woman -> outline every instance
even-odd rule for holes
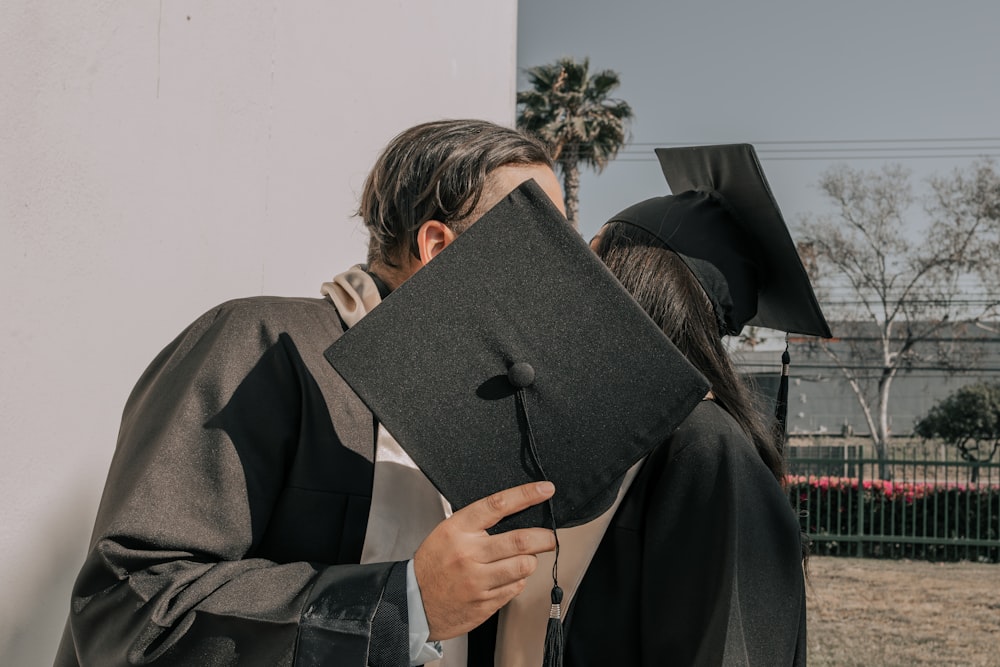
[[[612,218],[592,241],[592,248],[655,322],[711,383],[711,391],[672,436],[647,459],[593,561],[592,571],[616,571],[617,578],[584,579],[577,597],[607,600],[603,614],[570,611],[567,664],[690,665],[805,665],[805,602],[799,526],[782,487],[784,471],[777,430],[738,375],[723,345],[723,335],[738,333],[747,322],[826,337],[830,333],[750,146],[728,146],[657,152],[675,195],[643,201]],[[574,638],[602,632],[608,637],[607,650],[597,655],[575,649]]]

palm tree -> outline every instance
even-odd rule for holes
[[[547,144],[562,175],[568,220],[577,225],[579,198],[579,171],[581,163],[600,172],[628,141],[628,124],[634,115],[631,107],[622,100],[609,98],[609,94],[621,84],[616,71],[604,70],[589,76],[589,58],[578,62],[571,58],[561,58],[554,63],[526,69],[531,88],[517,93],[518,112],[516,121],[519,128],[534,133]]]

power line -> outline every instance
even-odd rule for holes
[[[758,151],[758,154],[777,153],[807,153],[812,152],[835,153],[840,153],[856,151],[871,152],[891,150],[896,151],[918,151],[927,150],[927,147],[921,146],[897,146],[890,149],[879,147],[826,148],[818,150],[811,148],[796,148],[764,150]],[[950,146],[941,148],[941,150],[1000,150],[1000,146],[996,145],[991,146],[973,147]]]
[[[755,146],[774,145],[838,144],[865,144],[888,143],[959,143],[1000,141],[1000,137],[967,137],[965,138],[920,138],[898,139],[831,139],[809,140],[770,140],[748,141]],[[687,146],[700,145],[696,142],[682,142],[661,141],[657,142],[630,142],[630,145],[673,146]]]
[[[928,306],[935,306],[941,308],[957,308],[977,306],[996,306],[1000,301],[996,296],[987,295],[978,299],[949,300],[945,299],[916,299],[892,297],[888,300],[892,306],[905,304],[909,307]],[[819,299],[824,306],[838,307],[871,305],[879,307],[880,303],[875,298],[868,300],[859,298],[857,299]]]
[[[959,336],[933,336],[935,337],[920,338],[919,342],[922,344],[939,343],[967,343],[971,345],[977,345],[1000,344],[1000,336],[988,337],[984,336],[963,338]],[[876,336],[867,336],[859,335],[857,336],[833,336],[838,343],[863,342],[863,343],[882,342],[883,338]],[[890,342],[901,342],[906,338],[896,335],[890,336]]]
[[[920,366],[908,368],[897,368],[894,373],[894,379],[907,378],[939,378],[943,375],[974,374],[1000,374],[1000,367],[990,366]],[[874,379],[881,379],[885,376],[884,367],[876,365],[849,365],[841,367],[832,365],[793,363],[790,375],[797,376],[800,372],[809,371],[824,373],[839,379],[845,371],[852,371],[852,377],[869,380]],[[780,366],[774,365],[766,366],[762,364],[737,364],[737,368],[750,367],[764,367],[777,370]]]
[[[895,371],[897,379],[902,375],[911,376],[915,373],[928,372],[938,373],[983,372],[1000,373],[1000,367],[994,366],[958,366],[936,365],[919,365],[921,366],[897,367]],[[796,362],[792,364],[792,369],[805,370],[818,370],[839,371],[846,370],[879,371],[870,377],[880,377],[883,366],[870,364],[835,365],[831,364]],[[752,366],[755,364],[747,363],[742,365]]]
[[[819,160],[865,160],[942,159],[985,158],[1000,157],[1000,137],[986,136],[982,137],[946,137],[890,139],[829,139],[807,140],[773,140],[749,141],[756,147],[758,156],[763,160],[776,161]],[[657,141],[643,141],[626,144],[619,153],[619,160],[626,162],[656,162],[656,157],[651,148],[662,147],[679,147],[700,145],[696,142]]]
[[[993,158],[1000,157],[1000,152],[994,153],[940,154],[902,155],[840,155],[836,156],[816,155],[788,156],[774,156],[763,154],[757,154],[762,161],[822,161],[845,160],[901,160],[932,159]],[[614,159],[618,162],[658,162],[655,156],[649,157],[631,157],[627,156]]]

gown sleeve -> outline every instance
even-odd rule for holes
[[[652,475],[645,512],[642,563],[642,610],[643,664],[656,665],[669,655],[672,664],[703,666],[740,666],[769,667],[805,664],[805,602],[799,529],[785,494],[734,421],[717,406],[705,404],[647,464]]]
[[[408,665],[408,645],[405,598],[405,563],[341,564],[305,558],[306,551],[278,545],[264,548],[269,528],[304,438],[337,438],[332,427],[324,434],[302,427],[303,415],[312,408],[305,395],[318,389],[284,324],[261,314],[275,310],[260,303],[227,304],[205,314],[178,337],[151,363],[129,398],[86,561],[73,588],[69,622],[55,665],[180,665]],[[302,523],[298,532],[314,529],[316,523]],[[285,526],[277,534],[291,535]],[[331,531],[337,517],[329,516]]]

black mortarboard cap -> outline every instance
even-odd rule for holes
[[[493,208],[342,336],[324,354],[456,510],[504,488],[547,478],[557,486],[550,512],[538,505],[502,521],[494,531],[531,526],[573,526],[596,518],[613,503],[625,472],[671,433],[705,395],[708,383],[644,313],[533,181],[527,181]]]
[[[630,207],[610,219],[635,225],[653,234],[685,261],[713,302],[723,333],[738,334],[746,323],[793,333],[828,337],[832,336],[808,277],[752,146],[748,144],[655,149],[656,154],[673,195],[646,200]]]

